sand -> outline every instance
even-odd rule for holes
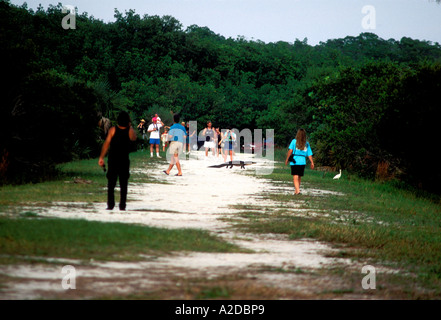
[[[0,294],[0,299],[35,299],[47,297],[67,298],[71,297],[86,299],[111,294],[127,294],[177,285],[185,278],[197,278],[214,279],[231,275],[240,275],[264,286],[287,289],[302,294],[310,294],[322,290],[315,284],[305,285],[305,273],[260,272],[264,270],[319,270],[327,267],[350,264],[350,260],[332,257],[332,253],[337,251],[328,244],[308,239],[290,240],[283,236],[270,234],[262,235],[242,233],[231,227],[238,218],[239,208],[234,206],[271,208],[275,204],[261,196],[266,192],[280,192],[290,194],[294,192],[293,187],[288,185],[274,185],[260,174],[275,164],[270,160],[240,153],[234,160],[252,161],[257,162],[245,168],[209,168],[210,165],[223,163],[223,159],[212,157],[205,159],[204,152],[193,152],[191,159],[182,162],[183,177],[177,177],[175,168],[168,177],[162,172],[168,165],[164,163],[152,169],[137,169],[133,171],[167,183],[141,184],[129,183],[129,198],[126,211],[106,210],[106,203],[88,204],[54,203],[51,207],[38,208],[39,216],[84,219],[93,221],[118,222],[165,228],[195,228],[205,230],[254,253],[216,253],[180,252],[158,257],[145,257],[145,262],[97,262],[92,260],[87,262],[54,258],[57,264],[22,264],[2,267],[1,273],[14,278]],[[72,265],[76,272],[76,290],[66,290],[61,285],[64,274],[61,269],[62,264]],[[329,191],[304,188],[303,194],[326,195]],[[293,201],[287,204],[293,210],[293,214],[305,214],[304,210],[298,209]]]

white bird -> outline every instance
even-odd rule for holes
[[[340,173],[333,177],[335,178],[332,179],[337,179],[338,180],[341,176],[341,170],[340,168],[339,172]]]

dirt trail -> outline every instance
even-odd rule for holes
[[[233,298],[240,299],[260,298],[267,299],[290,298],[316,298],[327,297],[325,293],[345,286],[340,278],[322,272],[336,264],[346,266],[350,264],[349,260],[331,257],[334,250],[327,244],[305,239],[293,241],[279,235],[261,235],[240,233],[231,227],[239,211],[234,205],[269,207],[275,205],[260,196],[266,191],[293,193],[292,189],[285,186],[278,187],[266,180],[253,175],[256,169],[270,167],[273,163],[267,160],[254,158],[250,155],[240,154],[236,159],[257,162],[243,170],[239,167],[227,168],[209,168],[210,165],[222,163],[221,159],[211,158],[206,161],[203,153],[197,151],[190,161],[182,162],[183,177],[174,176],[176,169],[168,176],[162,172],[167,165],[148,170],[135,169],[168,184],[129,184],[129,199],[127,211],[107,211],[104,202],[87,207],[78,203],[74,209],[71,204],[57,203],[48,208],[40,208],[39,215],[66,218],[78,218],[98,221],[132,223],[164,228],[199,228],[210,232],[253,253],[179,253],[158,257],[147,257],[141,262],[97,262],[92,260],[86,263],[80,261],[54,259],[58,264],[51,265],[35,263],[2,267],[1,273],[15,278],[0,294],[0,299],[76,298],[87,299],[112,295],[116,296],[149,292],[155,298],[169,298],[193,299],[201,287],[228,286],[234,294]],[[64,275],[59,264],[74,265],[76,273],[76,290],[64,290],[61,285]],[[327,191],[307,189],[303,192],[313,194],[323,194]]]

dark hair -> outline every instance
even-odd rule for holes
[[[174,114],[173,117],[175,123],[179,123],[180,121],[180,115],[178,114]]]
[[[118,116],[117,118],[117,122],[119,126],[124,127],[128,127],[131,120],[129,114],[125,111],[121,111]]]

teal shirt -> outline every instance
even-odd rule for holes
[[[168,134],[170,138],[170,141],[177,141],[183,143],[186,135],[186,128],[180,124],[179,124],[176,123],[171,126]]]
[[[296,149],[296,139],[293,139],[288,147],[293,151],[293,155],[295,151],[294,159],[297,163],[290,162],[290,165],[306,165],[306,158],[313,155],[312,151],[310,147],[309,143],[306,143],[306,146],[304,150],[302,150]]]

